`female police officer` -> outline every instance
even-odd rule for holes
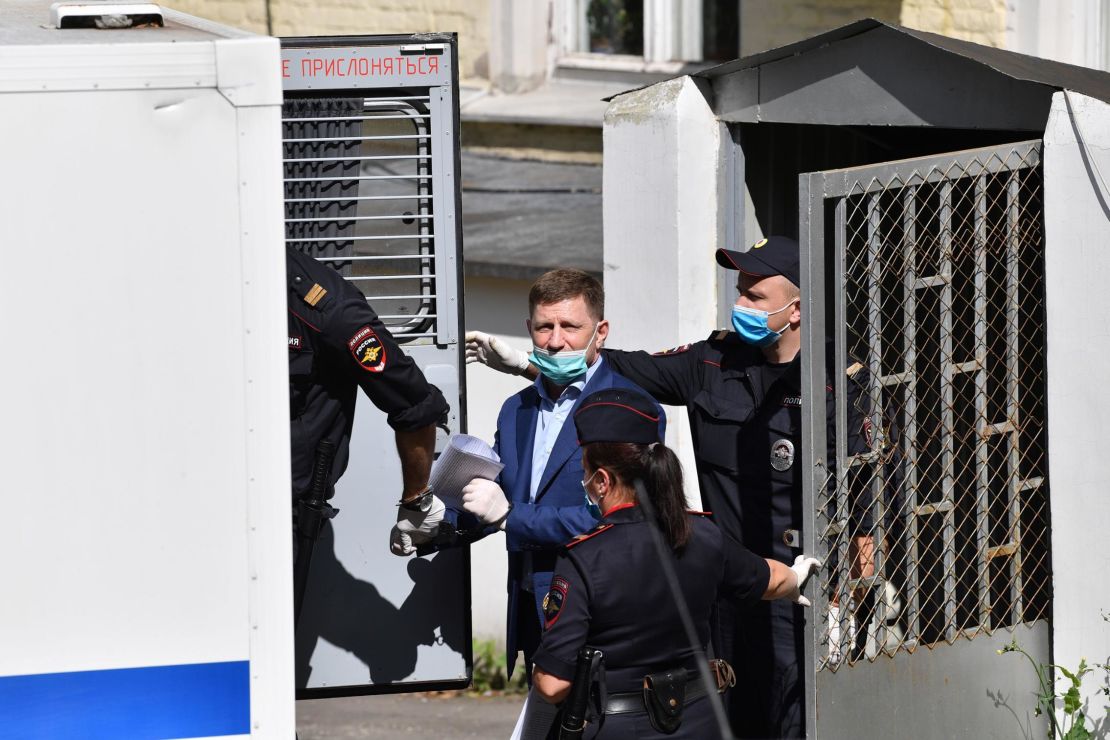
[[[716,734],[696,660],[709,640],[710,610],[719,594],[740,602],[784,598],[808,605],[798,588],[818,561],[800,556],[793,567],[758,557],[725,537],[704,514],[685,511],[681,467],[674,453],[659,441],[656,407],[648,397],[623,388],[597,392],[584,399],[574,418],[583,451],[585,499],[600,520],[598,528],[565,546],[556,563],[552,585],[544,604],[545,632],[535,659],[534,685],[539,695],[556,704],[570,692],[579,648],[588,645],[604,655],[604,706],[596,706],[597,720],[587,732],[586,737],[637,737],[659,733],[675,737],[705,737]],[[677,599],[669,590],[652,537],[651,526],[659,527],[690,615],[697,632],[698,646],[690,645],[683,630]],[[643,481],[656,522],[649,522],[637,499],[633,481]]]

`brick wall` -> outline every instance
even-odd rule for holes
[[[996,47],[1005,47],[1006,38],[1007,0],[741,0],[741,55],[747,55],[788,44],[866,17]]]
[[[278,36],[323,35],[343,35],[456,31],[459,36],[460,77],[464,79],[487,78],[490,28],[489,0],[269,0],[274,34]],[[266,0],[167,0],[166,5],[187,13],[258,33],[266,33]]]
[[[1006,47],[1007,0],[904,0],[901,15],[901,25],[994,47]]]
[[[792,43],[863,18],[871,17],[896,24],[900,21],[903,0],[741,0],[741,55],[745,56]]]

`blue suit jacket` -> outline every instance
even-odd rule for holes
[[[504,527],[509,559],[508,583],[507,652],[510,673],[519,649],[530,659],[538,646],[518,644],[517,621],[520,608],[532,608],[538,623],[542,625],[542,602],[550,587],[555,557],[559,548],[577,536],[593,529],[598,523],[585,507],[582,485],[583,471],[573,416],[583,398],[598,390],[617,387],[633,389],[650,396],[636,385],[613,371],[607,362],[602,362],[584,388],[561,429],[546,465],[533,503],[529,503],[533,448],[541,401],[538,390],[532,385],[506,400],[498,416],[495,448],[505,466],[497,481],[514,505]],[[660,419],[660,438],[665,430],[665,416],[657,403]],[[526,580],[530,582],[533,599],[523,589]],[[531,572],[526,572],[526,552],[530,554]]]

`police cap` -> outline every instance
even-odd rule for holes
[[[722,249],[716,250],[716,262],[725,269],[736,270],[755,277],[765,277],[773,275],[783,275],[796,287],[800,286],[799,267],[799,245],[796,240],[783,236],[771,236],[755,243],[748,251],[744,252]]]
[[[644,444],[659,442],[659,413],[651,399],[641,393],[628,389],[611,388],[598,391],[587,396],[580,405],[574,419],[580,445],[596,442],[622,442]]]

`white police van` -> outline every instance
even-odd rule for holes
[[[316,553],[300,634],[293,636],[284,241],[310,252],[354,281],[453,406],[448,432],[461,431],[460,294],[455,41],[443,36],[279,40],[251,35],[149,4],[7,0],[0,9],[0,224],[3,255],[3,382],[9,390],[2,417],[3,527],[0,543],[0,738],[294,736],[294,698],[465,686],[470,676],[469,567],[465,550],[405,561],[391,555],[386,544],[401,483],[391,435],[378,411],[360,397],[350,465],[332,502],[342,511]]]

